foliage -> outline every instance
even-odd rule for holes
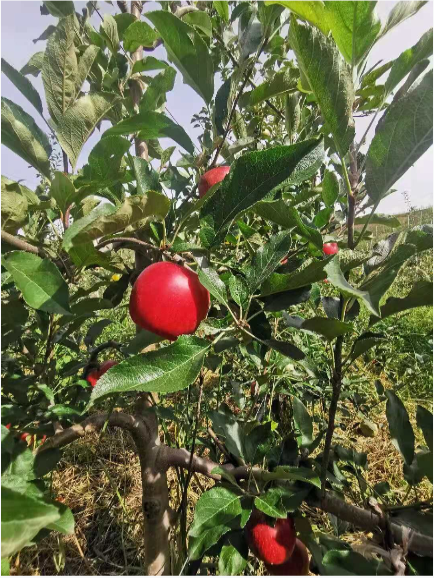
[[[191,569],[206,556],[215,559],[220,574],[243,574],[250,568],[244,528],[254,507],[273,519],[295,516],[298,534],[311,551],[313,571],[328,574],[395,574],[387,551],[383,561],[362,558],[350,545],[311,527],[303,503],[314,504],[325,490],[364,507],[370,498],[392,507],[383,486],[366,483],[370,456],[357,450],[348,437],[344,446],[331,437],[337,414],[348,401],[364,432],[376,432],[372,408],[384,402],[392,442],[402,456],[402,482],[415,489],[426,478],[432,482],[432,415],[422,404],[410,415],[404,402],[416,392],[429,393],[409,373],[414,359],[425,365],[432,347],[431,328],[418,307],[432,305],[432,223],[402,227],[399,220],[375,212],[394,184],[432,144],[432,71],[426,71],[432,49],[431,32],[388,64],[366,68],[373,43],[422,7],[421,2],[394,9],[385,24],[377,18],[374,2],[213,2],[184,7],[162,1],[162,9],[141,14],[106,14],[97,29],[93,2],[78,14],[72,2],[44,2],[40,13],[57,17],[57,24],[41,36],[49,39],[44,52],[37,52],[20,72],[2,58],[2,71],[43,117],[46,103],[50,138],[27,112],[8,99],[2,98],[2,142],[36,170],[41,183],[35,191],[2,176],[2,570],[20,549],[37,543],[51,531],[73,533],[73,513],[53,499],[48,478],[62,455],[57,447],[33,453],[16,434],[48,435],[115,407],[131,414],[144,391],[159,395],[159,402],[144,415],[158,417],[168,449],[204,447],[216,466],[211,475],[222,479],[201,494],[188,532],[185,498],[179,502],[180,524],[176,565]],[[194,336],[180,336],[172,345],[148,332],[136,332],[128,313],[129,289],[143,268],[162,258],[188,264],[211,294],[211,309]],[[197,146],[167,111],[166,98],[178,76],[203,99],[205,106],[191,121],[203,130]],[[217,163],[231,166],[228,176],[198,200],[198,179]],[[120,363],[106,372],[92,391],[85,378],[110,348]],[[355,118],[367,114],[376,133],[365,154],[355,139]],[[112,125],[101,133],[82,169],[76,170],[83,148],[104,120]],[[427,520],[415,503],[397,504],[415,515],[421,533]],[[162,43],[168,60],[141,55],[140,45],[150,52]],[[327,257],[321,252],[325,242],[338,242],[340,255]],[[372,225],[386,227],[389,232],[372,246]],[[191,475],[179,470],[180,495],[187,492]],[[39,96],[29,77],[40,73],[45,93]],[[231,472],[231,466],[248,469],[244,481]],[[58,171],[60,154],[72,173]],[[207,379],[218,379],[218,387],[206,387]],[[163,150],[162,138],[174,141]],[[376,378],[387,376],[387,388]],[[337,535],[342,522],[333,519]]]

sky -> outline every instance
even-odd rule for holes
[[[56,24],[57,19],[51,16],[40,16],[40,0],[1,0],[1,56],[18,70],[27,63],[31,55],[45,49],[45,41],[34,42],[50,24]],[[424,207],[432,205],[433,185],[433,149],[432,146],[394,186],[398,190],[380,203],[379,212],[390,214],[405,212],[410,207]],[[380,60],[386,62],[397,57],[404,50],[414,45],[426,30],[432,27],[433,17],[433,3],[429,2],[413,17],[396,27],[376,44],[369,57],[368,67]],[[204,103],[197,93],[182,81],[182,74],[177,73],[174,90],[167,95],[167,108],[179,124],[181,124],[196,143],[200,131],[190,124],[192,115],[199,112]],[[28,187],[34,189],[38,184],[35,169],[28,167],[26,162],[2,145],[1,150],[2,174],[14,180],[23,180]],[[33,117],[42,129],[46,131],[46,125],[32,106],[5,76],[1,74],[1,95],[8,98],[18,104]],[[82,151],[77,165],[78,169],[84,164],[90,151],[99,139],[99,134],[95,133],[88,141]],[[388,14],[397,2],[384,0],[377,3],[377,12],[382,21],[386,20]],[[369,123],[369,117],[356,119],[356,138],[362,136]],[[98,4],[101,13],[114,12],[118,9],[101,0]],[[27,76],[39,92],[44,94],[40,74],[38,78]],[[158,10],[161,6],[155,2],[146,2],[145,11]],[[165,58],[165,50],[162,45],[152,54],[158,58]],[[93,14],[92,21],[95,27],[99,29],[100,20],[97,14]],[[75,2],[76,10],[80,11],[86,2]],[[163,149],[172,144],[168,139],[162,139]],[[368,136],[367,142],[373,137],[374,127]],[[216,89],[221,84],[216,77]],[[49,116],[45,108],[45,118]]]

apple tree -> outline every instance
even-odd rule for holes
[[[47,43],[20,71],[2,58],[2,72],[33,107],[33,116],[11,100],[2,97],[2,142],[36,171],[40,184],[35,190],[2,175],[2,568],[6,573],[9,558],[53,531],[72,533],[75,520],[70,510],[52,496],[49,479],[66,445],[97,431],[108,437],[114,427],[129,431],[141,463],[146,574],[197,574],[204,559],[212,559],[219,574],[248,576],[257,558],[272,575],[307,574],[308,566],[316,574],[418,574],[432,558],[432,536],[423,530],[430,505],[400,504],[415,516],[394,516],[384,479],[373,487],[364,479],[370,456],[336,442],[335,427],[341,427],[341,400],[351,398],[353,380],[367,353],[387,340],[382,320],[412,308],[432,304],[432,284],[421,276],[406,296],[385,298],[399,271],[409,260],[432,248],[432,225],[395,230],[399,222],[376,211],[396,182],[432,145],[432,29],[390,61],[367,65],[371,49],[391,30],[423,8],[424,2],[399,2],[382,23],[376,14],[376,2],[160,2],[156,10],[141,2],[116,2],[103,14],[96,2],[42,2],[41,30],[47,13],[58,19],[42,33]],[[374,403],[384,403],[392,442],[402,456],[403,477],[412,488],[426,476],[432,483],[432,414],[418,405],[415,423],[425,443],[417,444],[408,412],[397,390],[371,383],[372,397],[353,403],[369,428],[369,412]],[[316,531],[308,520],[312,507],[371,535],[369,555],[363,556],[342,539]],[[165,103],[178,78],[203,100],[191,123],[202,132],[197,142],[171,115]],[[188,489],[193,473],[211,480],[196,505],[193,523],[187,524]],[[127,338],[110,330],[111,316],[119,313],[137,322],[137,334]],[[166,472],[177,467],[180,487],[178,504],[169,499]],[[370,223],[390,226],[390,235],[369,249]],[[356,124],[361,116],[369,120],[366,132],[356,139]],[[184,448],[173,438],[171,424],[183,433]],[[34,89],[34,77],[42,78],[43,94]],[[176,556],[170,545],[170,534],[178,536]],[[87,158],[81,151],[90,138],[93,145]]]

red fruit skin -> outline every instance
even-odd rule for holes
[[[286,258],[282,259],[280,262],[281,265],[285,265],[288,261],[288,260],[287,256]]]
[[[333,255],[338,253],[339,249],[337,243],[331,242],[329,243],[325,243],[323,246],[323,253],[326,255]]]
[[[11,423],[10,423],[5,426],[7,430],[8,429],[9,430],[11,426]]]
[[[129,309],[132,320],[141,327],[162,337],[173,341],[180,335],[194,333],[202,320],[206,317],[210,303],[210,295],[206,288],[202,286],[196,273],[186,268],[171,262],[161,262],[150,265],[137,278],[131,293]]]
[[[118,364],[118,362],[114,360],[107,360],[101,364],[99,371],[99,377],[100,377],[105,373],[112,367]]]
[[[329,280],[328,279],[324,279],[323,282],[327,284],[329,284]]]
[[[294,523],[291,518],[277,520],[274,527],[269,525],[266,521],[265,517],[253,513],[249,521],[247,531],[247,535],[249,546],[252,551],[259,559],[268,564],[277,565],[282,564],[289,559],[295,546],[296,538]]]
[[[290,558],[284,563],[280,565],[265,564],[266,567],[270,575],[281,576],[307,576],[309,568],[309,554],[304,544],[298,539],[296,539],[294,550]]]
[[[212,186],[222,181],[227,174],[231,171],[229,166],[222,166],[211,169],[205,173],[200,179],[198,189],[199,187],[199,197],[202,198]]]
[[[98,370],[96,369],[92,371],[87,375],[86,379],[92,387],[95,387],[100,375]]]

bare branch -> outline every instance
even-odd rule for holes
[[[38,255],[45,258],[45,254],[42,249],[30,244],[25,241],[18,238],[13,235],[2,230],[1,233],[1,240],[18,249]]]

